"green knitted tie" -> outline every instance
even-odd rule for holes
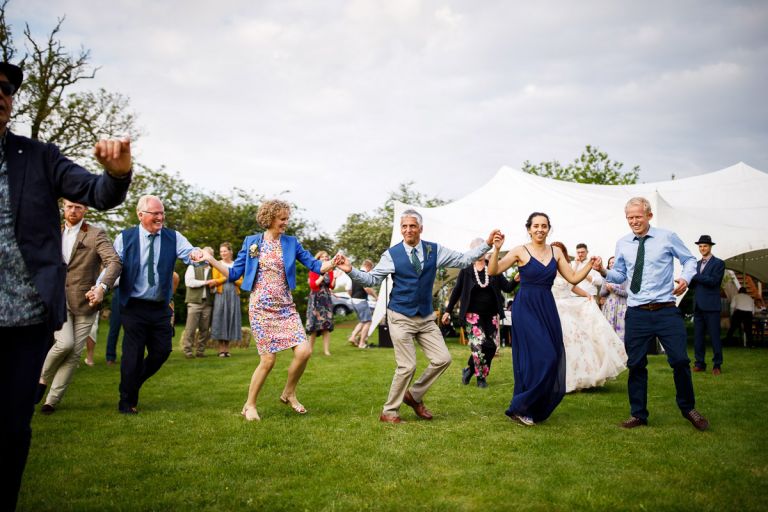
[[[418,260],[416,249],[414,248],[411,252],[411,262],[417,274],[420,274],[422,270],[421,262]]]
[[[149,234],[149,254],[147,262],[147,267],[148,283],[150,287],[155,286],[154,258],[154,240],[159,235],[155,234]]]
[[[631,292],[636,293],[640,292],[641,286],[644,262],[644,244],[646,237],[638,237],[639,243],[635,261],[635,265],[631,281],[630,290]]]

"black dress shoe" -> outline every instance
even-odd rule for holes
[[[37,386],[35,393],[35,400],[35,404],[41,403],[40,402],[44,396],[47,388],[47,384],[38,383]]]
[[[55,407],[51,405],[47,404],[44,404],[41,408],[41,413],[45,415],[50,415],[54,413],[55,411]]]
[[[701,431],[707,430],[709,426],[708,420],[702,416],[699,412],[694,409],[682,415],[695,426],[694,427]]]
[[[642,426],[647,426],[647,420],[631,416],[630,418],[622,422],[620,425],[623,428],[630,429]]]
[[[122,414],[130,415],[134,415],[138,414],[138,411],[136,407],[128,407],[126,408],[120,408],[119,411]]]
[[[471,371],[469,367],[465,367],[462,371],[462,382],[464,385],[468,385],[470,381],[472,376]]]
[[[477,382],[477,387],[480,388],[487,388],[488,386],[487,382],[485,378],[478,377]]]

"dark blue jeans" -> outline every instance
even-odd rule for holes
[[[695,366],[702,369],[706,369],[706,357],[705,334],[708,334],[712,345],[713,355],[712,363],[714,368],[720,368],[723,360],[722,351],[722,346],[720,336],[720,311],[702,311],[697,308],[694,312],[694,344]]]
[[[114,288],[111,303],[111,314],[109,320],[109,330],[106,345],[106,360],[114,362],[117,360],[117,345],[121,327],[122,325],[120,311],[119,292],[119,288]]]
[[[628,356],[627,365],[629,369],[628,386],[628,394],[632,416],[645,420],[650,416],[647,409],[647,387],[648,383],[647,356],[649,343],[654,337],[658,337],[666,352],[668,362],[673,370],[677,404],[684,415],[696,407],[689,360],[687,352],[686,333],[682,314],[677,307],[664,308],[653,311],[644,310],[637,307],[628,307],[625,320],[625,346]]]

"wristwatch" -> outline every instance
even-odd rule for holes
[[[99,282],[101,283],[97,283],[103,288],[105,294],[106,293],[109,291],[109,286],[102,282]]]

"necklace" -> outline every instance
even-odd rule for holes
[[[481,282],[479,275],[478,269],[473,265],[473,268],[476,281],[478,285],[482,288],[486,288],[489,284],[490,281],[489,276],[487,271],[486,269],[484,282]]]
[[[533,245],[531,245],[531,249],[529,252],[533,258],[537,259],[539,262],[543,264],[543,261],[546,256],[547,256],[546,252],[546,248],[543,255],[541,256],[535,254],[533,250]]]

